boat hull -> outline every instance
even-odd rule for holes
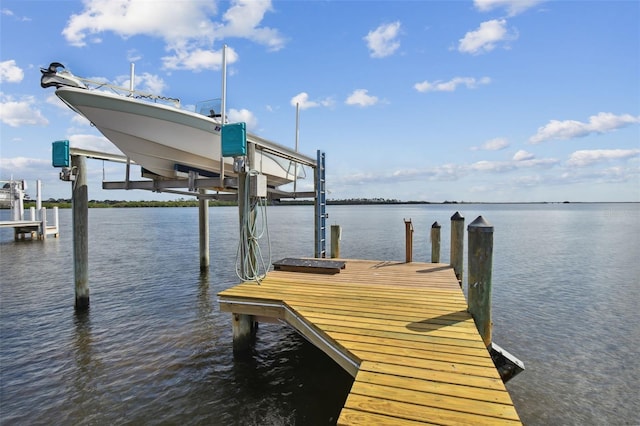
[[[70,87],[62,87],[56,90],[56,95],[71,108],[86,118],[108,139],[127,156],[145,169],[159,176],[169,178],[184,177],[184,170],[194,170],[216,175],[220,174],[221,134],[221,125],[213,118],[165,105],[102,92]],[[258,151],[252,162],[252,168],[266,175],[268,185],[275,187],[294,181],[294,166],[288,161],[284,161]],[[225,176],[235,176],[232,158],[224,158]]]

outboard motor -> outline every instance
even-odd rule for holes
[[[58,88],[62,86],[67,86],[87,89],[87,86],[78,78],[65,69],[63,64],[56,62],[52,62],[47,69],[41,68],[42,77],[41,78],[41,87],[46,88],[51,86]],[[58,71],[59,67],[63,70]]]

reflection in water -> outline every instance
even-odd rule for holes
[[[206,425],[334,424],[352,384],[352,378],[325,355],[290,328],[280,324],[262,324],[248,359],[233,358],[231,316],[217,308],[216,293],[238,283],[233,267],[237,245],[237,208],[211,208],[211,269],[200,276],[198,250],[198,209],[89,209],[91,310],[82,316],[73,314],[73,278],[71,210],[60,210],[61,238],[32,243],[14,243],[12,233],[0,233],[0,424],[165,424]],[[527,370],[507,384],[525,424],[637,424],[640,405],[635,387],[640,380],[638,357],[640,312],[637,308],[640,292],[640,204],[597,205],[464,205],[454,206],[469,221],[481,214],[494,225],[493,317],[495,341],[525,362]],[[342,226],[341,256],[402,262],[405,252],[403,219],[411,216],[414,226],[414,261],[429,260],[429,229],[434,220],[442,224],[445,237],[453,206],[331,206],[331,221]],[[269,207],[269,223],[273,258],[313,256],[313,208],[309,206]],[[448,263],[449,238],[442,238],[442,262]],[[422,330],[425,326],[419,322],[407,326]],[[459,318],[442,318],[444,324]]]

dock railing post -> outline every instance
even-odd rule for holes
[[[487,348],[492,342],[491,302],[492,270],[493,235],[494,227],[479,215],[468,227],[468,267],[469,271],[468,284],[468,303],[469,311]]]
[[[88,310],[90,302],[89,292],[88,269],[88,201],[86,160],[84,156],[71,155],[71,163],[75,178],[72,182],[72,202],[74,265],[75,291],[75,307],[76,311],[84,311]]]
[[[331,258],[340,258],[340,249],[341,229],[340,225],[331,225]]]
[[[405,231],[406,253],[406,263],[411,263],[412,261],[413,236],[413,228],[411,219],[408,220],[404,219],[405,227]]]
[[[440,255],[441,233],[441,226],[437,221],[432,224],[431,231],[431,263],[440,263]]]
[[[451,235],[450,258],[451,265],[460,285],[462,286],[463,278],[464,241],[464,217],[457,211],[451,218]]]
[[[199,191],[200,195],[199,200],[199,239],[200,261],[200,271],[204,272],[208,271],[210,263],[209,233],[209,203],[207,198],[203,197],[206,193],[206,189],[201,189]]]

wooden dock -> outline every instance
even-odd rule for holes
[[[342,366],[354,377],[354,383],[338,420],[341,425],[401,424],[406,425],[429,424],[510,424],[520,424],[519,416],[467,309],[466,300],[451,266],[439,263],[409,263],[351,260],[345,260],[345,268],[334,274],[294,272],[283,270],[271,271],[261,283],[247,282],[218,293],[220,310],[242,315],[253,315],[256,321],[282,320],[288,323]]]

